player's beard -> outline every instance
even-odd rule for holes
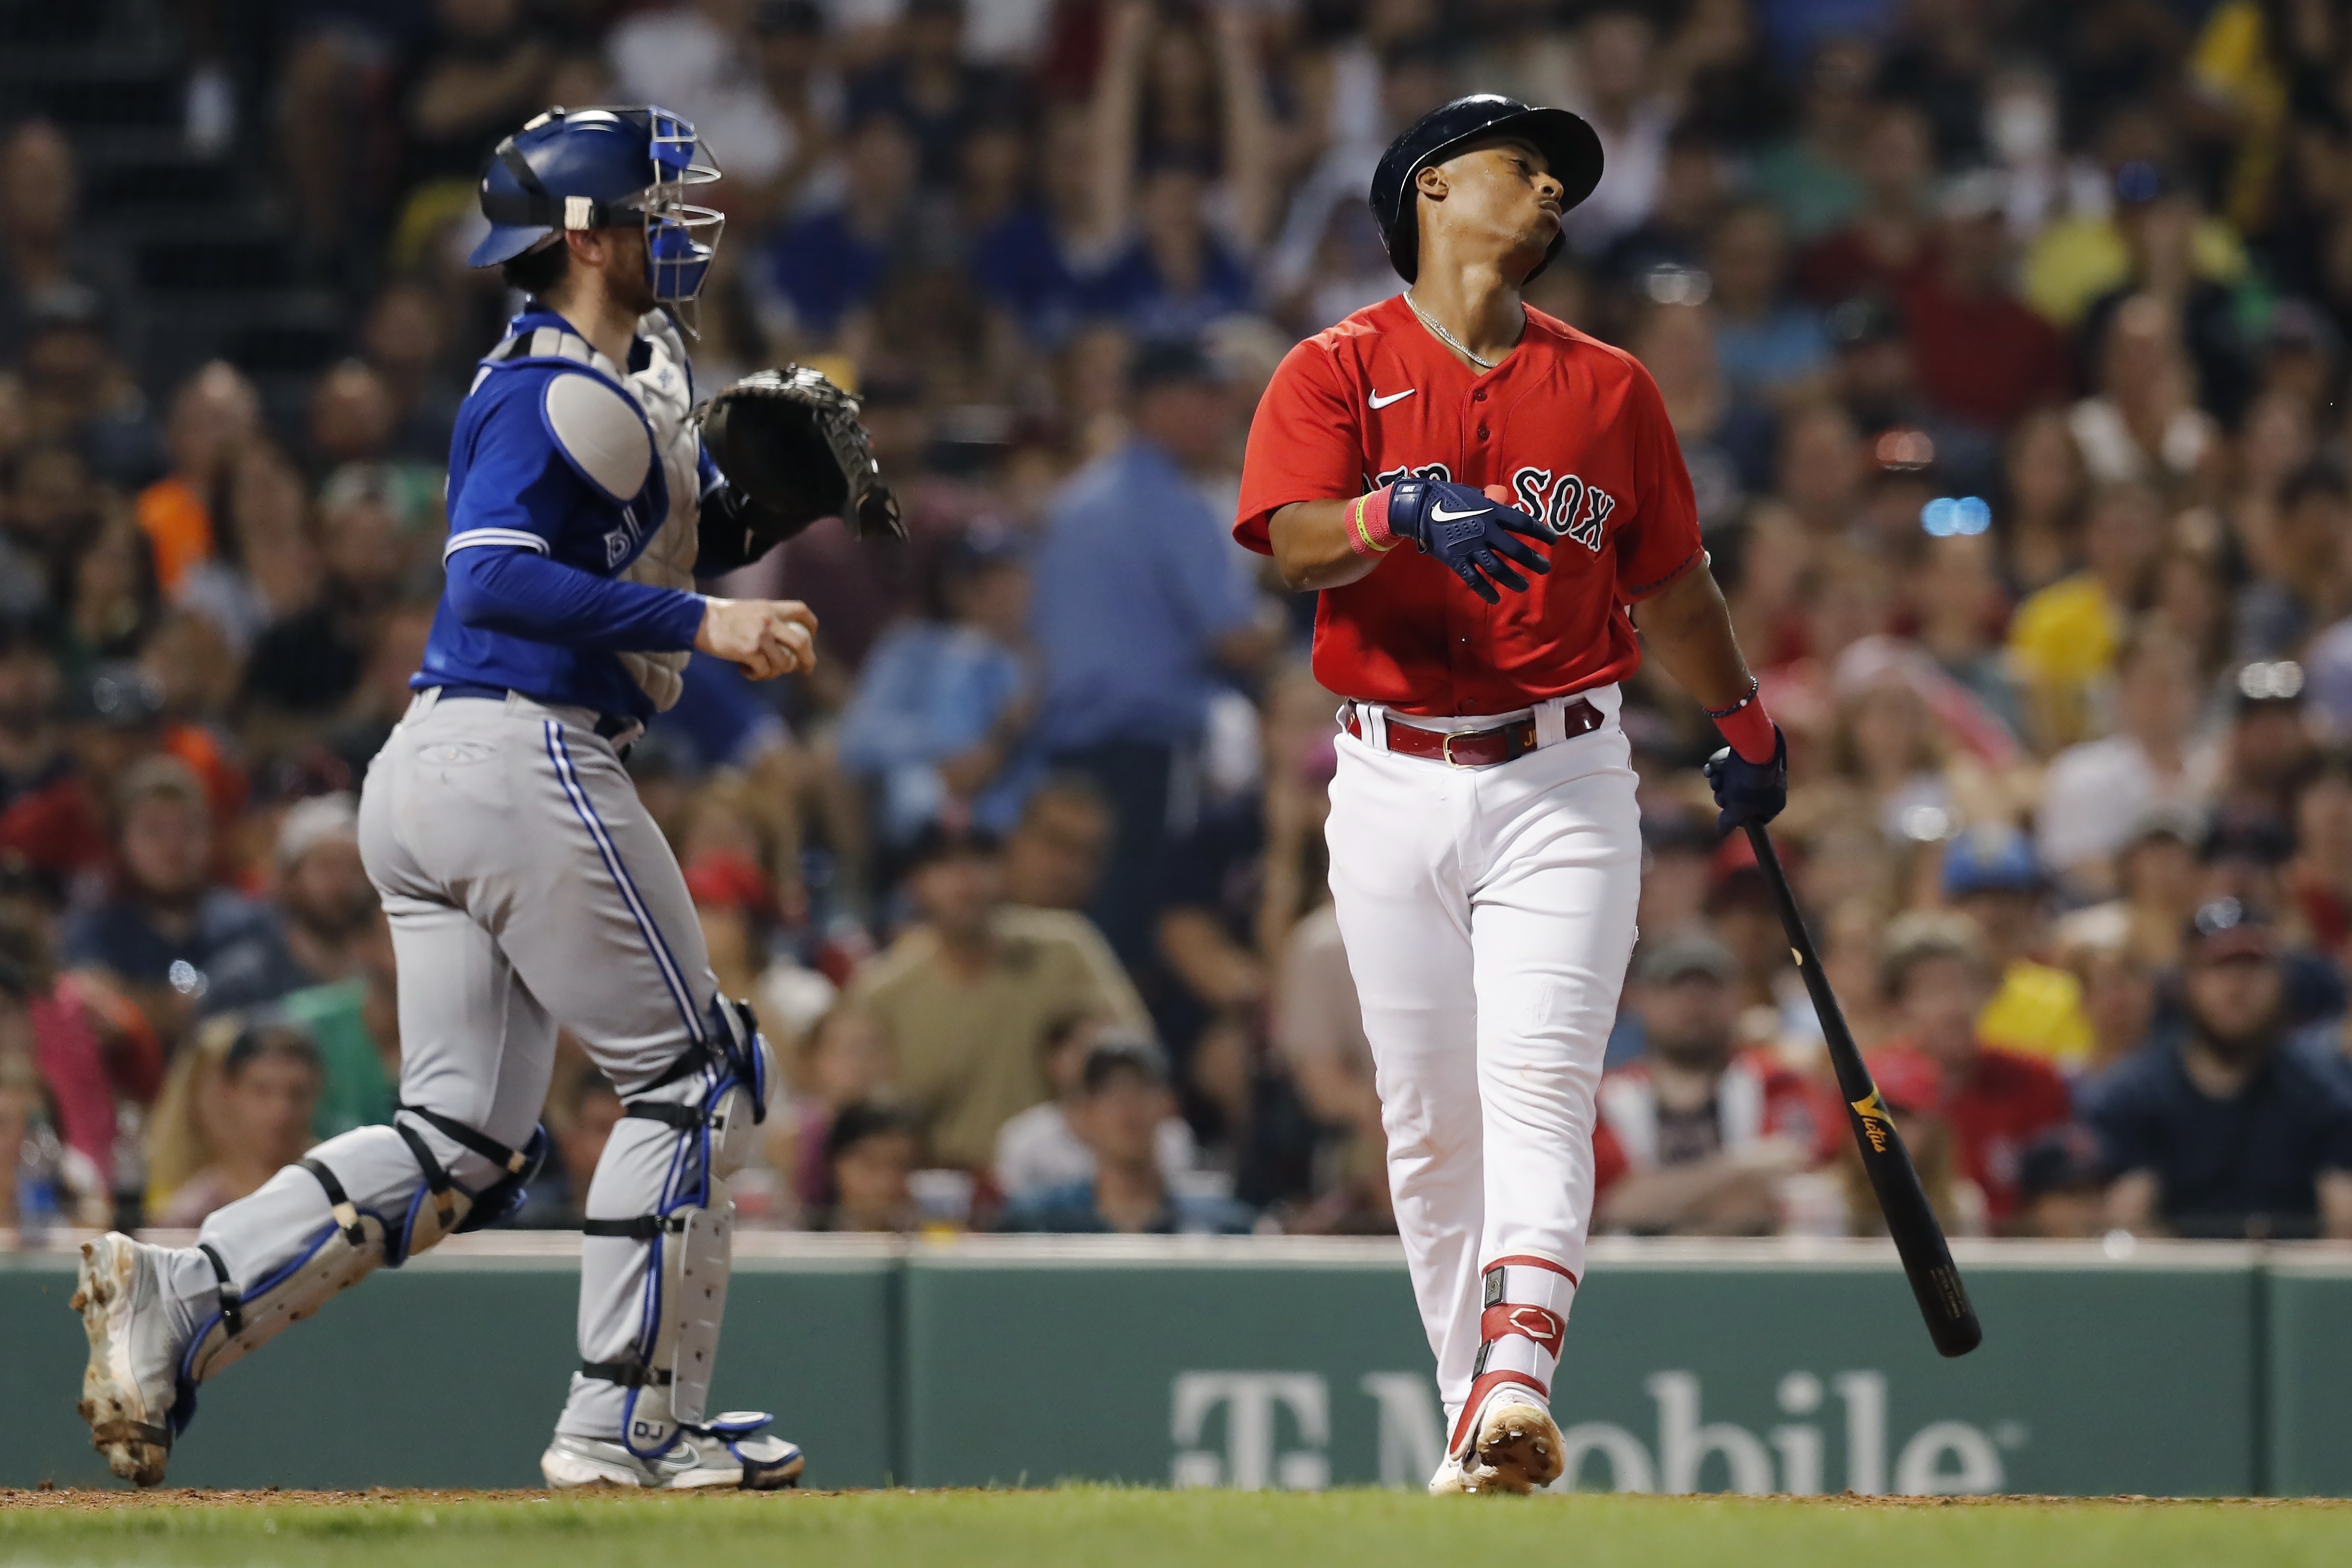
[[[2274,1006],[2258,1022],[2242,1028],[2225,1032],[2202,1020],[2192,1020],[2202,1043],[2212,1055],[2234,1066],[2245,1066],[2255,1062],[2272,1047],[2277,1037],[2280,1008]]]
[[[650,279],[646,240],[642,227],[621,231],[633,237],[614,245],[604,268],[607,297],[640,317],[657,308]]]

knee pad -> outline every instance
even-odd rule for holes
[[[711,1173],[724,1179],[749,1164],[756,1150],[759,1127],[765,1120],[775,1073],[772,1049],[759,1030],[748,1004],[719,998],[713,1004],[714,1021],[727,1040],[721,1050],[727,1072],[713,1099],[709,1123]]]
[[[668,1074],[625,1104],[623,1115],[667,1123],[690,1146],[678,1189],[652,1213],[624,1218],[589,1218],[583,1235],[631,1239],[652,1248],[646,1268],[656,1282],[637,1341],[639,1355],[625,1362],[583,1364],[583,1375],[617,1383],[628,1389],[623,1441],[635,1452],[653,1458],[676,1442],[678,1427],[702,1423],[730,1279],[734,1208],[725,1179],[751,1161],[774,1079],[772,1056],[746,1005],[719,998],[711,1005],[708,1035]]]

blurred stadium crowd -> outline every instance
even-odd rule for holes
[[[694,119],[723,169],[729,229],[698,326],[700,381],[800,359],[856,387],[915,539],[877,552],[824,523],[736,584],[806,599],[823,618],[823,668],[766,688],[705,661],[630,764],[686,868],[725,988],[755,998],[792,1093],[738,1199],[758,1226],[1369,1232],[1391,1228],[1370,1068],[1322,876],[1332,705],[1303,662],[1312,600],[1282,596],[1226,535],[1249,408],[1289,343],[1397,289],[1361,196],[1393,132],[1465,89],[1575,107],[1600,130],[1609,170],[1530,301],[1638,354],[1658,379],[1697,486],[1716,572],[1792,752],[1785,842],[1844,1005],[1952,1226],[1986,1234],[2352,1235],[2352,1069],[2345,1051],[2352,892],[2352,497],[2341,396],[2352,304],[2352,16],[2323,0],[1685,0],[1638,6],[1507,0],[95,0],[7,12],[0,95],[0,1221],[190,1225],[325,1135],[390,1112],[400,1041],[389,946],[352,838],[352,792],[406,700],[438,588],[441,477],[454,408],[515,300],[463,265],[488,147],[546,104],[656,100]],[[1598,1229],[1727,1234],[1866,1232],[1874,1217],[1759,872],[1715,826],[1695,765],[1717,742],[1690,701],[1648,675],[1628,695],[1648,851],[1639,952],[1600,1095]],[[531,1222],[566,1224],[619,1104],[575,1054],[559,1068]]]

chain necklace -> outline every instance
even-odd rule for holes
[[[1422,324],[1448,346],[1484,371],[1493,371],[1501,361],[1485,358],[1469,350],[1444,327],[1422,309],[1408,289],[1402,296],[1404,301]]]

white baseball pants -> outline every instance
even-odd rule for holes
[[[1470,1394],[1482,1341],[1482,1269],[1503,1259],[1539,1259],[1569,1277],[1549,1304],[1562,1316],[1582,1270],[1594,1185],[1595,1089],[1635,933],[1641,850],[1634,777],[1614,686],[1581,693],[1605,714],[1600,728],[1487,769],[1464,769],[1390,752],[1342,732],[1327,830],[1335,906],[1375,1063],[1397,1219],[1451,1427]],[[1448,720],[1444,728],[1484,729],[1495,720]]]

